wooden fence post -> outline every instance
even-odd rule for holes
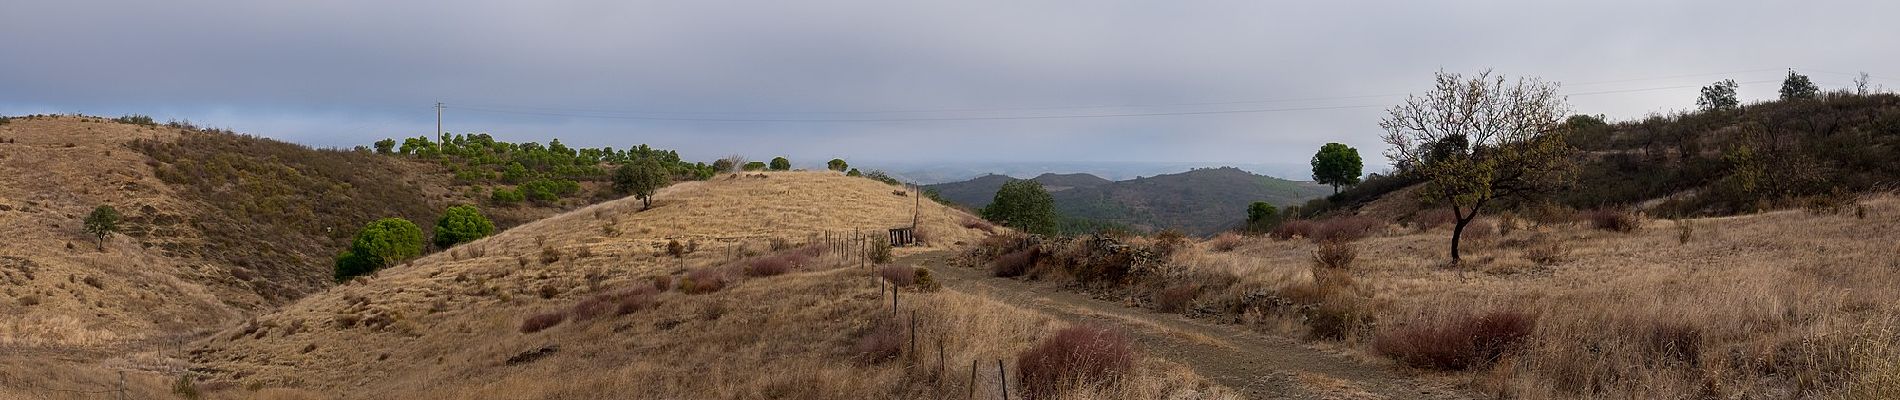
[[[970,376],[968,390],[969,395],[966,399],[973,400],[974,398],[975,387],[977,386],[977,373],[978,359],[973,358],[971,362]]]
[[[999,375],[1000,389],[1003,400],[1008,400],[1008,391],[1007,378],[1003,360],[999,359],[997,361]]]
[[[910,314],[910,341],[911,353],[915,354],[917,350],[916,328],[917,324],[916,317],[916,311],[912,310]],[[916,357],[920,359],[922,357]]]
[[[121,370],[118,372],[119,378],[118,391],[117,395],[119,400],[124,400],[126,395],[126,390],[125,371]]]

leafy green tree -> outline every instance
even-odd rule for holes
[[[447,248],[457,244],[464,243],[487,236],[493,233],[495,229],[493,222],[480,213],[478,209],[471,205],[456,205],[448,208],[436,223],[434,233],[434,244],[440,248]]]
[[[512,162],[504,168],[502,176],[503,182],[514,184],[520,184],[533,178],[533,173],[527,168],[519,162]]]
[[[621,194],[632,194],[642,201],[644,209],[650,208],[653,194],[668,183],[668,175],[655,159],[645,158],[628,164],[622,164],[616,171],[614,178],[614,188]]]
[[[1419,194],[1425,201],[1441,203],[1453,209],[1456,221],[1451,240],[1452,262],[1460,261],[1459,242],[1464,230],[1481,210],[1498,199],[1528,196],[1562,185],[1572,178],[1573,163],[1566,137],[1568,107],[1555,86],[1534,78],[1521,78],[1508,85],[1505,78],[1486,71],[1470,78],[1441,71],[1436,76],[1436,87],[1422,96],[1411,96],[1402,104],[1393,107],[1379,125],[1386,131],[1383,140],[1391,146],[1387,153],[1394,165],[1410,165],[1408,172],[1424,181]]]
[[[980,211],[984,218],[1024,232],[1047,235],[1056,233],[1058,219],[1054,210],[1053,198],[1040,183],[1032,180],[1013,180],[1006,183],[998,190],[991,204]]]
[[[519,189],[496,188],[491,194],[491,201],[497,204],[508,205],[518,204],[525,200],[525,196]]]
[[[767,164],[763,162],[757,161],[751,161],[753,162],[748,162],[743,165],[743,171],[758,171],[767,169]]]
[[[1739,101],[1737,95],[1738,84],[1733,79],[1726,79],[1702,88],[1700,96],[1697,100],[1697,106],[1706,111],[1722,111],[1735,109],[1739,107]]]
[[[769,168],[773,171],[788,171],[791,169],[791,165],[788,159],[784,157],[775,157],[770,162]]]
[[[1257,201],[1250,204],[1247,210],[1247,221],[1251,224],[1255,224],[1268,223],[1279,218],[1279,212],[1275,206],[1270,203],[1262,201]]]
[[[724,173],[733,171],[736,166],[734,160],[730,159],[720,159],[715,161],[711,164],[711,168],[717,173]]]
[[[392,154],[396,143],[394,139],[386,138],[381,140],[374,142],[374,148],[376,153],[386,155]]]
[[[103,242],[105,238],[119,230],[119,224],[120,214],[111,205],[99,205],[84,220],[84,230],[96,238],[98,248],[103,251]]]
[[[356,276],[367,274],[421,254],[424,242],[423,234],[419,227],[406,219],[398,218],[385,218],[370,223],[357,233],[351,244],[351,248],[336,256],[335,277],[340,283]]]
[[[864,175],[856,168],[850,168],[846,173],[847,176],[855,177],[859,177]]]
[[[1798,74],[1794,70],[1790,69],[1780,89],[1780,98],[1783,100],[1800,100],[1813,99],[1817,96],[1819,89],[1807,76]]]
[[[1329,143],[1322,146],[1310,161],[1314,180],[1318,183],[1331,185],[1337,195],[1340,186],[1356,184],[1360,181],[1363,165],[1362,160],[1356,149],[1340,143]]]
[[[844,160],[835,158],[827,162],[827,167],[829,170],[843,172],[847,171],[848,167],[848,163]]]

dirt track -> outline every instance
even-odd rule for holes
[[[1185,364],[1203,376],[1252,398],[1291,399],[1463,399],[1472,397],[1446,384],[1412,379],[1388,367],[1364,364],[1347,358],[1311,349],[1292,339],[1255,332],[1233,326],[1216,324],[1109,303],[1048,285],[986,276],[985,271],[954,266],[947,251],[912,255],[900,261],[928,267],[942,275],[947,286],[969,293],[991,296],[1012,304],[1042,311],[1073,322],[1097,322],[1125,330],[1149,354]]]

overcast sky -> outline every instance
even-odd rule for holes
[[[1474,72],[1488,67],[1508,76],[1533,75],[1564,83],[1575,111],[1621,119],[1693,107],[1696,87],[1725,77],[1741,81],[1744,100],[1771,99],[1786,68],[1796,68],[1827,89],[1847,86],[1853,72],[1867,71],[1888,87],[1900,87],[1898,2],[1652,1],[1523,2],[1511,1],[1270,2],[1266,1],[624,1],[160,1],[8,0],[0,24],[0,114],[71,112],[112,116],[133,112],[322,146],[353,146],[385,137],[428,135],[434,128],[433,102],[448,103],[444,127],[451,132],[488,132],[510,141],[561,139],[572,145],[625,147],[636,142],[680,150],[687,158],[708,160],[736,152],[757,159],[786,154],[802,161],[842,157],[865,160],[1304,162],[1323,142],[1343,142],[1362,149],[1370,171],[1384,167],[1376,122],[1386,107],[1429,85],[1433,71]],[[1130,117],[1044,118],[1057,117],[1253,110],[1273,111]]]

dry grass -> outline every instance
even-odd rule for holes
[[[917,310],[919,350],[912,352],[906,312],[902,348],[897,358],[859,356],[858,341],[892,318],[869,270],[844,247],[795,231],[798,227],[827,228],[835,234],[853,226],[877,227],[908,220],[910,203],[878,192],[889,187],[872,181],[821,173],[774,173],[767,179],[718,180],[678,185],[663,191],[650,211],[623,199],[557,216],[471,243],[490,250],[471,257],[428,256],[355,284],[340,286],[196,344],[195,362],[215,374],[213,382],[306,390],[347,398],[915,398],[968,389],[968,364],[974,359],[985,366],[977,390],[994,393],[994,360],[1007,360],[1062,325],[1049,317],[954,291],[904,292],[901,307]],[[1177,365],[1142,356],[1121,386],[1076,392],[1064,398],[1132,398],[1230,396]],[[924,221],[938,237],[972,241],[987,234],[957,225],[966,215],[954,211],[926,210]],[[748,277],[738,271],[751,257],[772,258],[794,253],[804,260],[783,274]],[[637,312],[601,312],[623,292],[651,290]],[[595,223],[572,223],[576,217],[590,221],[596,208],[618,216],[620,235],[609,238]],[[523,319],[546,311],[566,316],[566,322],[521,334]],[[544,246],[572,255],[552,264],[516,263],[517,256],[538,254]],[[680,258],[664,257],[666,243],[684,238],[703,244]],[[718,291],[691,289],[715,273],[725,279]],[[758,256],[747,249],[767,248],[775,237],[788,252]],[[891,338],[887,332],[866,349],[888,351]],[[861,198],[865,202],[895,201],[866,206],[839,198]],[[680,290],[658,292],[656,281]]]
[[[1538,316],[1535,328],[1519,349],[1499,357],[1494,367],[1454,376],[1483,391],[1517,398],[1882,398],[1896,390],[1896,342],[1900,333],[1900,286],[1900,243],[1890,239],[1900,230],[1900,221],[1788,210],[1748,216],[1700,219],[1681,223],[1694,226],[1694,240],[1682,241],[1678,229],[1628,229],[1649,223],[1638,219],[1619,220],[1613,230],[1597,230],[1593,219],[1520,228],[1531,232],[1466,241],[1467,268],[1445,269],[1447,232],[1443,229],[1360,240],[1347,287],[1328,287],[1329,273],[1307,267],[1318,245],[1302,241],[1258,241],[1227,252],[1191,251],[1170,258],[1185,280],[1211,274],[1231,277],[1232,285],[1209,287],[1200,301],[1227,305],[1233,316],[1271,330],[1322,337],[1331,331],[1325,309],[1351,303],[1389,332],[1404,326],[1456,326],[1470,314],[1461,310],[1494,310],[1507,305],[1518,312]],[[1882,195],[1861,202],[1872,216],[1900,212],[1900,199]],[[1346,347],[1367,356],[1377,354],[1372,337],[1347,335]]]

